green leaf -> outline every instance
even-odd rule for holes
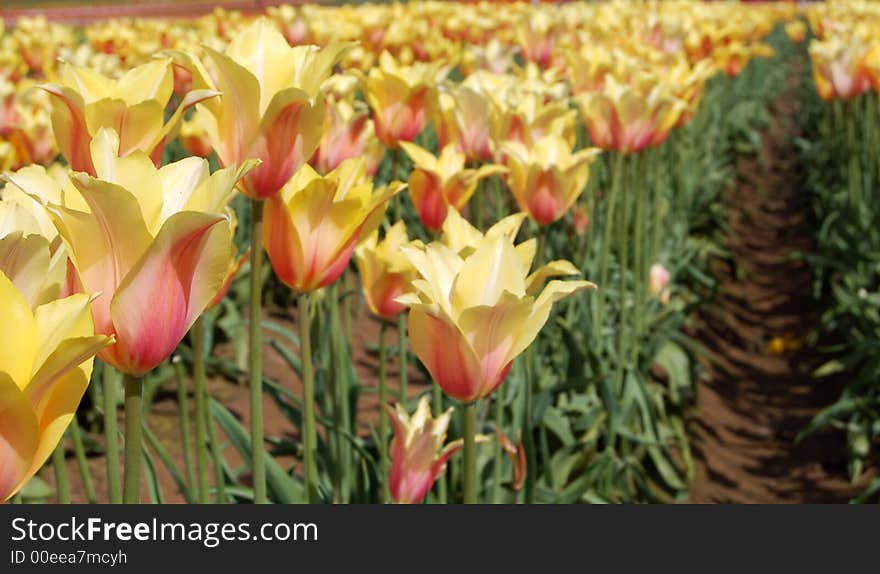
[[[671,342],[666,342],[655,357],[654,362],[665,370],[669,377],[669,386],[670,396],[674,404],[681,404],[684,398],[689,395],[691,390],[690,361],[686,352],[678,345]]]

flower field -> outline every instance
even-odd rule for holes
[[[876,468],[880,418],[880,239],[872,194],[879,184],[880,7],[864,1],[817,4],[664,2],[466,3],[445,2],[277,6],[246,13],[218,8],[204,15],[72,21],[8,13],[0,33],[0,356],[0,499],[11,502],[362,503],[515,503],[876,501],[880,491]]]

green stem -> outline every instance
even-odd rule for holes
[[[267,501],[264,439],[263,418],[262,340],[261,325],[262,268],[263,258],[263,203],[259,200],[251,199],[251,254],[249,344],[251,433],[254,503],[264,505]]]
[[[198,490],[198,502],[206,505],[209,501],[207,436],[207,398],[204,339],[204,324],[203,317],[199,317],[194,324],[191,331],[191,339],[193,354],[193,365],[197,452],[196,467]]]
[[[178,409],[180,416],[180,431],[184,460],[184,465],[186,473],[187,487],[191,490],[196,481],[196,475],[192,452],[191,422],[190,419],[189,404],[185,374],[181,358],[175,355],[171,361],[174,369],[177,386],[177,391]]]
[[[310,331],[310,295],[302,292],[299,296],[299,319],[301,351],[301,364],[302,380],[304,388],[304,430],[303,434],[304,466],[304,472],[306,483],[307,502],[311,504],[319,501],[317,468],[316,464],[317,434],[315,416],[315,401]]]
[[[463,419],[464,449],[463,447],[464,501],[465,504],[476,504],[477,500],[476,483],[475,429],[475,406],[472,402],[463,405],[462,409]]]
[[[338,490],[337,500],[342,503],[347,503],[350,497],[349,464],[351,457],[351,447],[345,435],[350,435],[350,417],[348,383],[348,374],[344,363],[346,356],[342,348],[342,340],[341,323],[339,315],[338,294],[337,285],[333,284],[328,290],[331,337],[331,349],[334,379],[336,438],[339,457],[337,461]]]
[[[213,420],[206,419],[206,423],[212,459],[212,464],[214,469],[216,494],[215,495],[215,502],[221,504],[226,502],[225,480],[221,447],[216,432]]]
[[[408,409],[408,336],[406,316],[403,312],[398,315],[398,350],[399,372],[399,399],[405,410]]]
[[[619,214],[620,218],[617,233],[617,241],[619,262],[618,291],[619,318],[618,333],[617,377],[618,383],[618,392],[622,392],[625,373],[625,365],[627,357],[626,345],[627,341],[626,330],[628,323],[628,311],[626,298],[628,294],[627,276],[628,262],[628,228],[629,224],[628,217],[629,204],[628,191],[629,184],[627,180],[622,186],[620,201],[621,208]],[[628,179],[626,172],[622,177]]]
[[[523,380],[524,387],[523,398],[523,427],[522,431],[523,445],[526,455],[527,468],[524,492],[524,503],[533,505],[535,498],[535,493],[537,465],[536,449],[532,425],[533,415],[533,365],[534,359],[533,354],[527,350],[524,356],[525,363],[525,376]]]
[[[91,504],[97,503],[97,497],[94,485],[88,465],[83,440],[81,428],[75,414],[70,425],[73,446],[79,472],[84,488],[88,502]]]
[[[390,469],[388,450],[388,445],[389,423],[386,411],[387,401],[387,368],[386,333],[387,327],[384,321],[380,324],[379,343],[379,385],[380,423],[379,436],[380,442],[379,446],[380,462],[383,480],[382,502],[387,504],[390,500],[390,493],[388,487],[388,481]]]
[[[493,479],[492,500],[494,504],[502,504],[502,490],[501,486],[503,461],[505,455],[500,441],[496,440],[493,464]],[[503,432],[504,411],[503,396],[499,389],[495,394],[494,403],[495,417],[495,424],[499,431]]]
[[[143,381],[141,377],[136,377],[126,374],[124,378],[125,396],[125,459],[124,492],[123,500],[125,504],[138,504],[140,500],[140,489],[142,446],[142,435]]]
[[[624,164],[624,153],[615,153],[611,176],[612,180],[611,190],[605,198],[605,219],[603,223],[603,239],[600,247],[599,268],[599,289],[604,289],[606,294],[595,298],[597,309],[593,319],[593,335],[598,338],[604,322],[604,312],[606,300],[610,296],[610,292],[607,288],[608,268],[610,246],[612,242],[612,235],[615,210]]]
[[[441,387],[435,383],[432,385],[432,413],[435,418],[440,416],[443,412],[443,396]],[[437,500],[439,504],[446,504],[448,497],[448,488],[447,479],[448,473],[444,473],[438,477],[436,481],[437,495]]]
[[[57,500],[58,504],[70,504],[70,489],[63,442],[63,436],[53,453],[53,465],[56,483]]]
[[[120,471],[116,392],[118,381],[116,371],[108,364],[104,362],[103,370],[104,423],[108,490],[108,499],[111,504],[120,504],[122,500],[122,491]]]
[[[633,231],[633,243],[634,249],[633,262],[635,281],[633,294],[634,301],[633,331],[630,360],[635,365],[638,355],[639,340],[642,334],[643,326],[644,304],[647,290],[646,285],[646,268],[644,244],[645,228],[644,207],[650,195],[644,185],[645,159],[641,153],[633,157],[636,169],[635,207]],[[655,212],[658,205],[654,205]]]

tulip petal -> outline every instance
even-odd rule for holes
[[[485,240],[473,254],[466,259],[459,275],[454,282],[452,299],[453,309],[458,313],[465,309],[482,305],[495,305],[505,291],[521,296],[525,294],[524,270],[521,261],[511,241],[501,238]]]
[[[173,72],[170,59],[165,58],[152,60],[129,70],[118,80],[116,87],[117,93],[130,107],[147,100],[156,100],[161,106],[169,101],[174,88]]]
[[[566,260],[554,260],[544,265],[536,270],[526,278],[526,292],[530,295],[536,295],[543,285],[544,281],[551,277],[578,275],[580,272],[572,263]]]
[[[15,232],[0,239],[0,270],[8,277],[23,296],[31,308],[35,307],[43,291],[45,284],[50,261],[49,243],[46,238],[40,235],[31,235],[24,237],[21,232]]]
[[[0,324],[8,327],[0,330],[0,373],[6,373],[21,389],[25,387],[30,377],[37,352],[36,339],[37,325],[30,307],[25,299],[9,279],[4,274],[0,273]]]
[[[168,357],[197,318],[220,289],[225,279],[232,250],[228,226],[222,224],[226,217],[192,212],[181,212],[168,219],[143,257],[130,271],[120,285],[110,305],[111,313],[117,336],[117,357],[125,357],[126,364],[120,367],[123,372],[139,375],[153,368]]]
[[[286,184],[291,177],[313,154],[320,142],[323,122],[323,105],[312,106],[307,94],[298,88],[289,88],[280,92],[273,97],[263,117],[258,130],[246,153],[246,157],[261,159],[262,164],[251,172],[246,179],[248,192],[254,196],[264,198],[276,193]]]
[[[18,386],[6,373],[0,372],[0,501],[6,501],[20,488],[27,478],[39,440],[37,420],[29,402]]]
[[[465,402],[473,401],[479,394],[481,366],[479,359],[468,341],[455,325],[417,309],[411,309],[409,313],[409,330],[412,349],[427,369],[436,383],[452,398]]]
[[[86,124],[83,98],[75,91],[67,87],[56,84],[43,84],[41,88],[53,95],[51,119],[54,135],[60,151],[70,165],[73,170],[94,174],[94,169],[90,155],[88,143],[91,137]]]
[[[292,63],[293,51],[277,27],[266,18],[259,18],[235,36],[226,51],[227,56],[253,74],[260,87],[259,109],[262,115],[269,106],[269,101],[280,91],[291,84],[296,67]]]
[[[521,332],[516,345],[512,352],[513,356],[517,356],[532,343],[548,318],[553,304],[558,301],[578,291],[596,288],[594,283],[587,281],[580,280],[566,281],[554,280],[549,282],[535,302],[530,316],[521,328]]]

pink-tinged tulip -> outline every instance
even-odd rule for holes
[[[425,366],[434,380],[451,397],[466,404],[488,396],[502,383],[514,359],[531,344],[549,317],[553,303],[575,292],[596,286],[589,282],[552,280],[541,290],[547,278],[579,274],[570,262],[560,260],[551,262],[529,274],[536,250],[536,239],[514,246],[513,240],[525,216],[519,214],[504,219],[488,230],[485,237],[472,227],[451,241],[459,244],[455,249],[437,241],[425,246],[415,242],[403,250],[421,278],[413,281],[414,292],[397,299],[410,307],[408,326],[413,350]]]
[[[469,162],[480,162],[492,159],[491,138],[492,121],[499,113],[494,104],[493,100],[467,87],[459,87],[439,94],[437,113],[434,122],[437,132],[438,144],[441,149],[450,144],[455,144]]]
[[[436,105],[436,86],[446,73],[438,64],[415,63],[411,66],[402,66],[387,52],[382,52],[379,61],[379,66],[371,69],[364,80],[364,90],[366,99],[373,111],[376,135],[383,144],[390,148],[397,148],[400,141],[413,141],[426,125],[430,112]]]
[[[285,284],[301,293],[307,293],[328,285],[337,279],[348,265],[357,244],[375,230],[381,222],[387,202],[404,187],[397,182],[374,192],[372,181],[366,176],[364,158],[344,160],[334,171],[322,176],[306,165],[274,196],[267,201],[264,212],[264,243],[275,273]]]
[[[812,41],[809,46],[809,51],[813,65],[813,76],[818,93],[823,100],[842,99],[852,99],[870,90],[872,86],[870,61],[877,52],[869,49],[857,36],[845,39],[838,35],[822,41]]]
[[[430,490],[437,477],[443,473],[448,459],[463,447],[463,442],[460,438],[444,446],[453,410],[452,407],[437,418],[432,417],[427,397],[422,397],[412,417],[404,410],[403,405],[397,404],[395,409],[385,405],[394,429],[394,438],[391,444],[391,467],[389,479],[389,490],[394,502],[401,504],[419,504]]]
[[[89,382],[95,353],[112,342],[112,338],[95,334],[89,310],[90,297],[80,294],[49,302],[33,308],[4,273],[0,273],[0,320],[7,327],[0,336],[0,501],[7,500],[20,490],[42,466],[57,445],[74,415]]]
[[[612,149],[624,153],[634,153],[662,144],[687,109],[687,104],[670,93],[667,86],[661,83],[641,88],[616,82],[612,76],[608,76],[603,91],[583,94],[576,99],[590,133],[592,144],[603,149]]]
[[[221,96],[198,105],[196,118],[207,134],[223,166],[239,165],[252,157],[263,162],[248,174],[240,184],[244,193],[253,198],[265,198],[275,195],[314,153],[321,139],[324,108],[321,85],[349,46],[335,45],[321,49],[315,46],[290,47],[275,25],[265,18],[260,18],[241,30],[223,54],[204,46],[205,62],[177,52],[178,62],[193,70],[193,86],[221,92]]]
[[[116,343],[100,352],[100,358],[124,373],[140,376],[166,359],[224,284],[233,252],[228,202],[234,194],[235,185],[252,165],[245,165],[238,171],[227,169],[210,174],[207,161],[192,157],[157,169],[144,153],[137,151],[125,157],[117,157],[120,142],[114,131],[101,129],[92,141],[91,156],[98,178],[77,172],[69,175],[76,192],[62,193],[60,203],[50,199],[58,192],[50,183],[14,174],[8,176],[13,183],[44,203],[60,234],[85,292],[102,294],[91,305],[96,332],[116,337]]]
[[[367,109],[358,109],[357,104],[344,99],[335,101],[328,97],[325,103],[324,128],[320,144],[310,162],[320,173],[328,173],[337,168],[342,161],[362,156],[367,160],[366,169],[367,175],[374,176],[378,169],[384,150],[375,135],[373,124]]]
[[[529,148],[519,142],[508,142],[500,148],[499,155],[509,171],[508,183],[520,209],[540,225],[547,225],[561,218],[575,202],[584,189],[589,177],[589,168],[600,152],[599,148],[588,148],[573,153],[566,141],[557,136],[548,136],[537,141]]]
[[[405,310],[404,306],[395,299],[411,290],[411,282],[417,275],[400,249],[408,241],[405,223],[399,220],[385,234],[384,238],[379,242],[377,229],[362,243],[355,249],[355,258],[363,287],[365,298],[371,311],[377,316],[387,320],[393,319],[401,312]]]
[[[41,87],[53,96],[52,123],[56,140],[62,154],[73,170],[97,175],[88,149],[91,139],[103,128],[114,129],[120,138],[119,155],[125,156],[135,151],[141,151],[151,156],[158,166],[166,140],[173,135],[186,109],[200,102],[218,95],[214,90],[198,90],[188,93],[168,121],[164,120],[165,108],[172,94],[174,81],[171,59],[161,59],[148,62],[129,71],[118,80],[113,80],[88,69],[66,64],[62,68],[61,83],[46,84]]]
[[[658,296],[663,304],[667,304],[670,296],[668,286],[670,279],[670,275],[667,269],[662,264],[656,263],[651,266],[649,273],[649,294],[653,296]]]
[[[409,186],[410,196],[423,223],[428,230],[440,231],[450,209],[460,211],[474,193],[480,180],[505,171],[504,167],[493,165],[486,165],[476,169],[465,169],[465,155],[455,149],[455,144],[450,144],[443,148],[439,157],[436,157],[427,150],[409,142],[402,142],[401,146],[413,161],[414,168],[409,178]]]

